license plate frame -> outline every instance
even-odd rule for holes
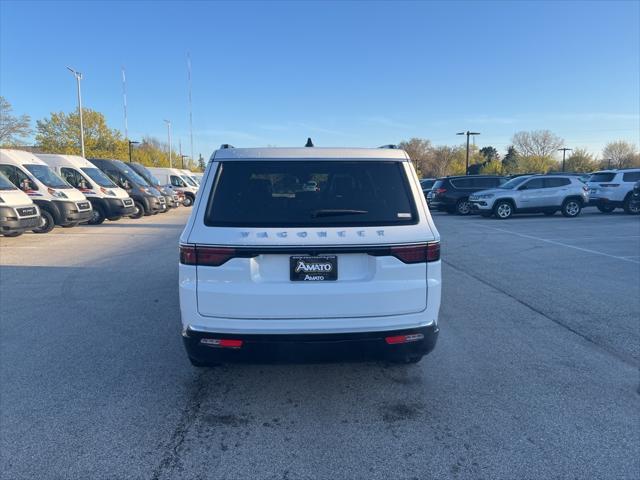
[[[338,259],[337,255],[319,255],[315,256],[307,255],[295,255],[290,257],[289,265],[290,281],[295,282],[313,282],[338,281]]]

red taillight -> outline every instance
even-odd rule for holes
[[[447,189],[445,188],[439,188],[435,189],[435,195],[441,195],[445,193],[446,193]]]
[[[203,345],[214,347],[227,348],[235,348],[233,349],[241,348],[243,344],[243,340],[231,339],[218,339],[204,338],[199,341]]]
[[[391,345],[396,344],[400,344],[417,341],[424,339],[424,334],[414,334],[394,336],[386,337],[385,339],[386,343]]]
[[[189,245],[180,245],[180,263],[187,265],[214,266],[221,266],[235,256],[235,249],[222,247],[212,247]]]
[[[440,258],[440,246],[439,242],[432,242],[432,243],[417,245],[394,247],[391,248],[391,255],[408,264],[438,261]]]
[[[195,245],[180,245],[180,263],[187,265],[197,265],[196,250]]]

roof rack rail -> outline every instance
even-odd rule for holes
[[[220,149],[229,149],[236,148],[232,145],[228,144],[221,144]]]
[[[399,149],[399,147],[397,145],[393,144],[386,144],[388,145],[383,145],[377,148],[382,149]]]

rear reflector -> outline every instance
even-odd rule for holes
[[[235,255],[235,249],[231,248],[217,247],[210,247],[191,245],[180,245],[180,263],[187,265],[214,266],[219,266],[225,263]]]
[[[424,339],[424,335],[419,333],[418,334],[414,334],[395,336],[386,337],[385,339],[386,343],[391,345],[394,344],[400,344],[418,341]]]
[[[394,247],[391,248],[391,254],[403,262],[408,264],[417,263],[438,261],[440,258],[440,242],[432,242],[432,243],[417,245]]]
[[[233,348],[237,349],[242,347],[243,341],[235,339],[218,339],[204,338],[199,341],[203,345],[214,347],[227,348]]]

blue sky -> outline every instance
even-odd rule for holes
[[[83,73],[83,105],[105,113],[110,126],[123,129],[121,66],[126,67],[130,138],[138,139],[147,134],[166,140],[165,118],[172,120],[175,146],[181,138],[183,152],[189,153],[186,53],[190,51],[193,68],[193,112],[195,155],[208,156],[221,142],[242,146],[298,146],[310,135],[318,146],[376,146],[418,136],[440,144],[459,144],[455,132],[470,129],[483,133],[475,140],[479,146],[492,145],[503,152],[515,131],[547,128],[566,139],[567,147],[586,147],[596,153],[610,140],[623,139],[640,144],[640,2],[354,2],[230,3],[208,2],[34,2],[0,1],[0,93],[12,103],[17,113],[29,113],[35,121],[54,111],[70,111],[76,107],[75,82],[64,66],[71,65]]]

